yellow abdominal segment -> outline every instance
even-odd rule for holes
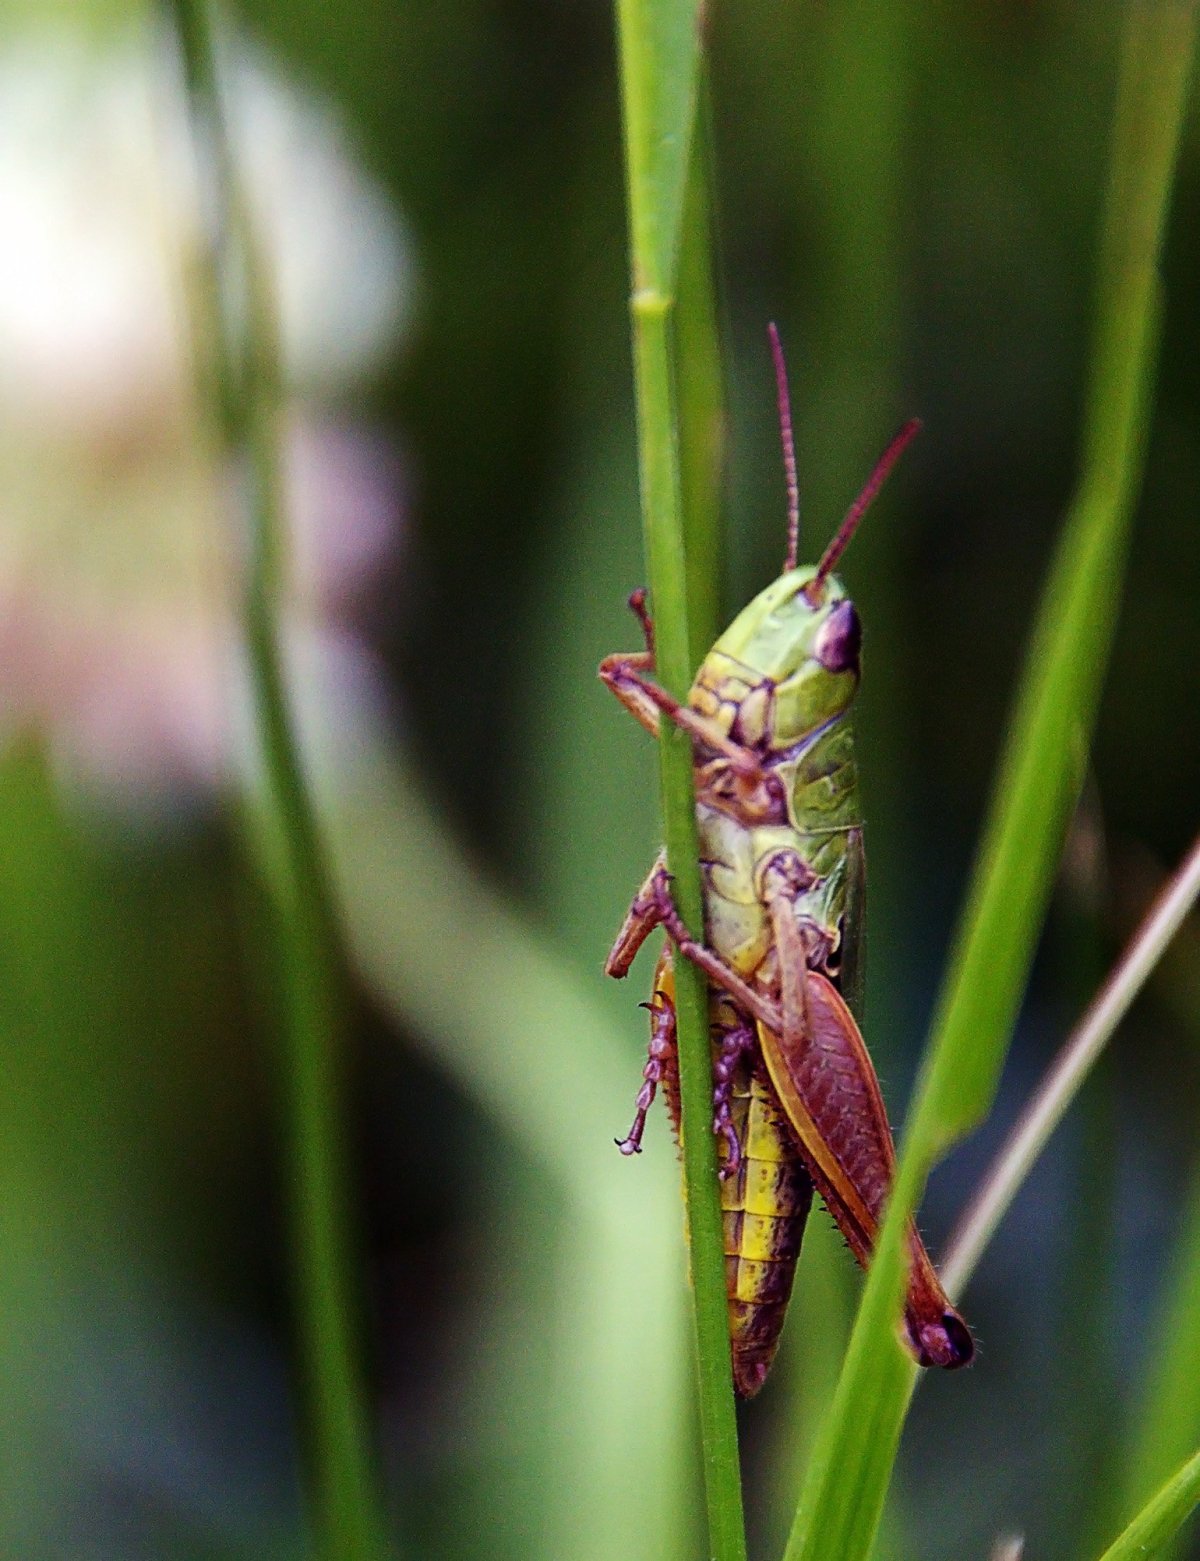
[[[733,1122],[744,1151],[738,1173],[722,1183],[721,1196],[725,1240],[726,1280],[735,1381],[740,1395],[749,1397],[762,1384],[775,1352],[789,1298],[812,1191],[774,1093],[767,1083],[749,1071],[735,1083],[732,1107]]]

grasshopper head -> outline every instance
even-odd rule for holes
[[[776,749],[788,749],[817,728],[845,713],[858,686],[861,626],[856,609],[833,570],[895,461],[921,426],[914,418],[903,425],[880,457],[859,496],[850,507],[817,566],[796,567],[798,532],[798,497],[785,372],[778,337],[773,325],[769,330],[775,359],[782,435],[788,486],[788,547],[783,574],[748,605],[713,647],[716,654],[731,658],[768,697],[758,702],[761,711],[758,740]],[[738,716],[744,735],[747,724],[745,706]]]
[[[787,571],[753,599],[718,640],[714,649],[740,663],[774,688],[772,745],[786,748],[808,732],[843,713],[851,703],[858,685],[861,629],[858,613],[837,576],[820,574],[817,567],[807,566]]]

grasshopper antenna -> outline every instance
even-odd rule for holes
[[[811,602],[818,603],[823,593],[824,583],[850,542],[863,516],[873,501],[902,452],[922,427],[920,420],[915,418],[906,422],[898,431],[880,457],[858,497],[847,512],[838,530],[821,558],[815,576],[806,589],[806,594]]]
[[[799,495],[790,399],[785,359],[778,331],[774,322],[769,322],[768,331],[775,371],[780,430],[788,498],[788,542],[783,573],[796,569],[798,557],[799,519]]]

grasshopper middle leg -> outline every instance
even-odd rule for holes
[[[717,985],[728,991],[753,1016],[778,1023],[778,1011],[715,955],[691,938],[671,899],[664,852],[660,854],[634,900],[606,961],[606,973],[621,979],[627,974],[638,951],[652,931],[661,925],[684,956],[699,964]],[[632,1126],[624,1139],[615,1140],[623,1155],[639,1153],[647,1112],[666,1073],[676,1066],[675,1016],[673,1002],[659,990],[649,1007],[652,1015],[651,1039]],[[714,1062],[713,1131],[726,1145],[726,1157],[720,1172],[723,1179],[736,1174],[741,1164],[741,1149],[731,1115],[732,1084],[739,1060],[755,1044],[752,1025],[745,1023],[722,1029]]]

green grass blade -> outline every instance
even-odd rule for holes
[[[879,1519],[915,1374],[893,1336],[901,1285],[903,1219],[916,1204],[935,1156],[977,1121],[990,1105],[1044,915],[1066,819],[1090,737],[1117,606],[1130,510],[1138,487],[1159,316],[1157,262],[1181,126],[1195,22],[1194,6],[1141,4],[1128,10],[1103,239],[1080,483],[1042,599],[989,819],[922,1074],[893,1194],[828,1422],[814,1452],[786,1554],[789,1561],[855,1560],[868,1554]]]
[[[348,774],[344,734],[318,712],[304,728],[354,957],[365,985],[411,1038],[411,1044],[501,1129],[513,1157],[537,1176],[537,1224],[562,1204],[561,1263],[543,1276],[554,1291],[552,1331],[536,1337],[538,1362],[550,1355],[553,1402],[532,1402],[526,1378],[543,1379],[523,1366],[504,1388],[509,1413],[541,1421],[519,1434],[538,1449],[539,1537],[530,1554],[581,1561],[668,1561],[693,1554],[691,1525],[679,1521],[695,1471],[680,1424],[689,1397],[677,1186],[671,1175],[638,1174],[613,1148],[613,1114],[624,1110],[630,1091],[630,1050],[605,1011],[595,970],[577,977],[559,947],[538,935],[457,843],[410,759],[380,735],[362,745]]]
[[[298,1330],[303,1361],[312,1505],[320,1555],[338,1561],[366,1561],[387,1554],[386,1530],[370,1447],[369,1417],[353,1316],[347,1192],[341,1135],[340,947],[334,906],[292,725],[281,654],[277,599],[283,544],[275,433],[279,392],[272,312],[237,178],[222,107],[210,18],[203,0],[175,0],[170,9],[178,36],[205,209],[213,218],[212,240],[197,264],[198,318],[196,345],[201,401],[218,435],[221,459],[241,474],[237,523],[250,545],[241,603],[241,627],[252,691],[255,753],[245,801],[248,847],[264,893],[271,982],[284,1044],[283,1093]]]
[[[1155,1554],[1172,1538],[1200,1500],[1200,1452],[1197,1452],[1165,1483],[1101,1557],[1099,1561],[1133,1561]]]
[[[672,294],[677,273],[680,230],[683,218],[699,75],[699,0],[616,0],[634,292]]]
[[[684,699],[693,674],[672,321],[676,298],[678,253],[691,151],[699,59],[696,0],[617,0],[630,233],[632,311],[643,530],[656,637],[656,675],[675,697]],[[714,1140],[709,1129],[712,1082],[705,981],[687,961],[676,961],[676,993],[684,1163],[694,1296],[700,1420],[711,1551],[722,1561],[744,1557],[745,1545],[725,1295],[723,1241]],[[677,906],[690,928],[703,926],[690,740],[668,720],[661,723],[661,767],[665,840]]]
[[[690,644],[694,649],[712,644],[720,630],[721,586],[724,575],[721,527],[724,407],[717,309],[713,273],[709,200],[713,156],[707,126],[700,115],[695,133],[682,228],[675,328],[677,379],[679,390],[680,457]],[[708,95],[702,90],[700,100],[703,106]]]
[[[925,1086],[922,1123],[936,1146],[946,1145],[979,1123],[990,1107],[1053,885],[1065,824],[1079,784],[1115,628],[1130,516],[1141,478],[1160,316],[1158,259],[1179,142],[1195,33],[1195,5],[1151,2],[1130,6],[1124,41],[1098,287],[1079,484],[1042,598],[964,917],[933,1028],[938,1043]]]
[[[902,1223],[889,1219],[883,1226],[828,1419],[817,1437],[784,1561],[810,1561],[835,1555],[850,1561],[870,1555],[917,1369],[903,1352],[893,1333],[902,1303]],[[907,1190],[898,1181],[892,1200],[897,1203]]]
[[[1132,1511],[1190,1445],[1194,1446],[1200,1433],[1200,1407],[1195,1386],[1200,1379],[1200,1171],[1193,1170],[1181,1231],[1172,1257],[1165,1295],[1151,1333],[1150,1360],[1144,1376],[1143,1396],[1131,1434],[1122,1449],[1122,1468],[1126,1470],[1121,1511]]]

